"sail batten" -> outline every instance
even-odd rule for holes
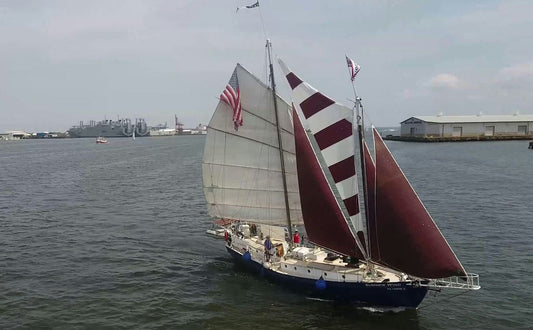
[[[277,146],[270,143],[264,142],[260,140],[256,139],[252,137],[248,137],[236,134],[234,134],[230,132],[225,132],[224,130],[208,126],[207,129],[210,130],[221,132],[228,135],[237,136],[240,138],[248,140],[269,146],[270,147],[277,148]],[[292,136],[292,133],[284,130],[284,134],[291,134]],[[291,151],[284,150],[284,152],[288,152],[292,154],[295,154],[293,153],[295,152]]]

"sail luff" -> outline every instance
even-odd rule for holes
[[[362,184],[363,192],[363,203],[365,211],[365,219],[367,231],[366,237],[367,239],[366,250],[370,260],[371,258],[370,249],[368,239],[368,202],[367,187],[366,164],[365,166],[366,160],[364,154],[363,145],[365,144],[364,133],[364,127],[362,117],[362,107],[360,107],[360,100],[355,92],[355,86],[352,80],[352,84],[354,87],[354,92],[356,97],[357,119],[357,125],[359,152]],[[362,241],[365,242],[363,234]]]
[[[419,198],[378,133],[374,127],[373,131],[376,162],[376,211],[377,233],[379,240],[380,262],[411,275],[427,278],[442,278],[452,276],[465,276],[466,272]]]
[[[375,214],[376,213],[375,196],[375,178],[376,180],[375,172],[375,164],[371,155],[366,141],[363,141],[363,147],[365,163],[366,192],[365,197],[367,202],[366,207],[367,226],[368,242],[368,252],[371,260],[380,261],[379,242],[376,230],[377,230],[377,226]]]

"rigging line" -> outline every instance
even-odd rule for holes
[[[438,298],[437,301],[434,302],[418,308],[416,309],[418,310],[431,306],[438,303],[443,303],[441,302],[446,301],[457,297],[466,294],[473,292],[469,290],[468,291],[462,292],[458,294],[445,298],[439,300]]]
[[[264,35],[264,39],[268,39],[267,36],[264,22],[262,12],[260,4],[258,7],[259,11],[260,18],[262,26],[262,30]],[[258,2],[259,4],[259,1]]]
[[[265,46],[264,59],[264,81],[268,81],[269,87],[272,87],[270,86],[269,73],[268,56],[268,51],[266,47]]]

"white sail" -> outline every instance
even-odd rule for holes
[[[287,225],[287,220],[279,148],[272,92],[269,88],[238,64],[236,70],[240,91],[243,125],[235,130],[232,108],[226,103],[220,100],[207,129],[207,135],[203,163],[203,185],[210,216],[248,221],[257,223]],[[277,103],[281,130],[291,223],[299,225],[302,221],[297,179],[292,121],[289,115],[289,105],[277,96]]]

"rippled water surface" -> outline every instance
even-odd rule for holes
[[[34,140],[0,142],[0,328],[122,328],[255,329],[276,327],[284,329],[498,329],[531,327],[533,299],[529,278],[533,270],[533,151],[527,149],[527,141],[448,143],[435,144],[388,142],[390,148],[452,247],[468,271],[480,273],[482,290],[453,297],[457,292],[427,297],[419,310],[396,313],[379,313],[307,298],[256,278],[235,266],[219,241],[207,238],[204,234],[210,223],[201,188],[201,161],[205,136],[160,138],[112,139],[108,145],[96,145],[93,139]]]

